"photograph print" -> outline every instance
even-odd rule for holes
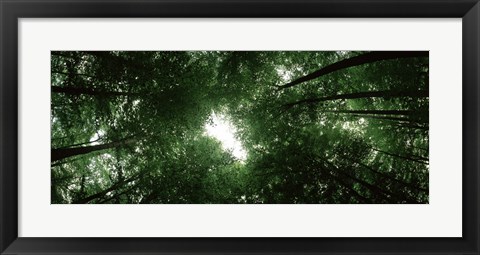
[[[51,51],[51,204],[429,204],[429,51]]]

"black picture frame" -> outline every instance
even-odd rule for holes
[[[0,254],[184,254],[188,253],[205,254],[472,254],[480,254],[479,227],[479,135],[479,116],[480,26],[480,4],[477,0],[301,0],[141,0],[97,1],[93,0],[0,0],[1,33],[0,140],[0,204]],[[18,18],[56,18],[60,17],[123,17],[242,17],[246,18],[301,17],[319,17],[418,18],[462,18],[463,68],[462,102],[463,126],[463,209],[463,238],[26,238],[18,237],[18,179],[17,175],[18,163],[18,91]]]

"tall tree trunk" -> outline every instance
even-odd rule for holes
[[[371,184],[368,182],[360,179],[343,171],[337,167],[337,166],[325,159],[320,157],[321,161],[332,167],[336,171],[334,172],[338,174],[353,181],[358,183],[372,192],[376,197],[380,197],[390,203],[398,203],[399,200],[406,201],[410,203],[418,203],[418,201],[412,200],[408,198],[399,197],[399,196],[395,194],[388,190],[385,190],[381,188]],[[394,200],[395,197],[398,200]]]
[[[400,117],[384,116],[366,115],[356,114],[352,114],[352,116],[359,118],[364,118],[378,120],[386,121],[405,122],[410,122],[410,119],[406,117]]]
[[[379,91],[363,92],[344,94],[330,96],[317,98],[313,98],[305,99],[290,103],[285,104],[282,106],[289,108],[299,104],[306,103],[316,103],[335,100],[344,99],[372,98],[379,98],[379,97],[383,98],[406,97],[428,97],[429,93],[427,90],[414,90],[412,91]]]
[[[87,154],[91,152],[103,150],[118,147],[133,143],[137,140],[136,139],[130,138],[131,139],[126,139],[119,141],[112,142],[98,145],[81,147],[69,148],[62,148],[52,149],[51,152],[51,162],[52,162],[64,159],[70,157],[80,155]]]
[[[95,199],[101,198],[105,196],[108,192],[116,190],[131,182],[138,178],[140,175],[141,174],[137,174],[126,180],[121,181],[116,183],[110,187],[104,190],[89,196],[88,197],[73,201],[72,204],[84,204],[89,202]]]
[[[417,129],[425,131],[428,131],[429,129],[428,125],[424,126],[420,124],[424,124],[422,123],[418,123],[407,117],[400,117],[384,116],[366,115],[356,114],[351,115],[357,118],[363,118],[376,120],[387,123],[387,124],[398,127],[404,128]]]
[[[81,196],[83,196],[85,189],[85,180],[86,178],[84,174],[83,174],[81,178],[81,187],[79,192]]]
[[[416,113],[416,111],[412,110],[327,110],[323,112],[327,112],[333,113],[362,114],[371,114],[376,115],[374,114],[381,115],[400,115],[407,116]]]
[[[117,192],[112,196],[103,200],[99,201],[98,204],[103,204],[111,201],[112,200],[117,200],[116,203],[120,203],[118,201],[120,197],[121,196],[130,192],[139,186],[138,183],[134,185],[133,185],[129,188],[121,192]]]
[[[376,174],[380,175],[384,177],[400,184],[407,187],[420,191],[424,192],[428,192],[428,190],[426,189],[407,182],[397,179],[387,174],[374,169],[371,167],[367,165],[357,161],[353,161],[368,170]]]
[[[385,151],[374,148],[372,148],[372,150],[377,151],[390,156],[399,158],[416,162],[422,164],[429,164],[428,160],[424,160],[421,158],[416,157],[418,156],[413,156],[416,158],[413,158],[407,155],[400,155]]]
[[[314,79],[333,72],[351,67],[374,62],[385,60],[402,58],[421,57],[429,57],[429,51],[375,51],[350,58],[340,61],[324,67],[316,71],[305,76],[299,78],[289,83],[279,86],[279,89],[285,89],[307,81]]]
[[[428,132],[429,130],[429,128],[427,127],[425,127],[417,125],[400,125],[400,127],[402,127],[410,129],[414,129],[421,130],[425,132]]]
[[[331,167],[337,175],[332,174],[327,171],[328,174],[334,177],[337,181],[341,181],[342,179],[340,176],[342,176],[355,182],[358,183],[366,188],[372,192],[375,196],[376,197],[380,197],[389,202],[389,203],[393,203],[394,201],[385,194],[386,192],[375,186],[369,183],[352,176],[346,173],[345,173],[334,164],[330,162],[326,159],[321,157],[319,157],[321,161],[314,159],[317,162],[323,165],[325,164]],[[343,182],[343,186],[348,186],[347,182]],[[352,187],[351,191],[355,191]],[[328,169],[328,166],[324,168]],[[324,169],[323,166],[322,169]]]
[[[86,88],[64,87],[55,86],[51,86],[51,91],[55,93],[61,93],[71,95],[82,95],[82,94],[94,96],[102,96],[106,97],[111,96],[138,96],[141,94],[137,93],[126,92],[108,91],[100,91]]]
[[[360,179],[356,177],[341,171],[338,171],[340,175],[341,175],[352,180],[352,181],[356,182],[360,184],[375,194],[375,196],[384,198],[384,199],[390,203],[397,203],[400,201],[405,201],[409,203],[419,203],[418,201],[410,199],[411,198],[402,197],[388,190],[385,190],[370,183]]]
[[[424,126],[412,124],[404,123],[398,123],[397,126],[400,127],[412,129],[417,129],[425,131],[428,131],[429,130],[428,126]]]
[[[341,178],[331,173],[332,172],[319,161],[315,159],[312,158],[315,162],[320,163],[320,167],[321,171],[330,177],[336,182],[345,188],[346,188],[347,193],[348,193],[356,198],[359,202],[364,203],[371,203],[372,199],[373,198],[368,198],[362,195],[355,190],[350,184],[346,182]],[[327,162],[327,164],[332,164],[329,162]]]
[[[342,186],[347,189],[347,193],[348,193],[353,196],[359,201],[366,204],[372,202],[372,199],[364,196],[359,193],[350,185],[344,181],[340,178],[334,175],[330,174],[329,174],[334,180]]]

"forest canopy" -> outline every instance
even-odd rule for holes
[[[82,51],[51,51],[51,202],[55,204],[140,204],[279,204],[365,204],[429,203],[429,54],[425,51]]]

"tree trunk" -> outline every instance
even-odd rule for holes
[[[376,197],[380,197],[384,199],[386,201],[390,203],[398,203],[398,200],[407,201],[407,202],[412,203],[418,203],[418,201],[411,200],[408,198],[399,197],[399,196],[395,194],[388,190],[385,190],[381,188],[371,184],[367,182],[349,174],[345,172],[340,169],[335,165],[327,160],[323,158],[320,158],[323,162],[335,169],[335,173],[336,173],[349,179],[360,184],[364,187],[371,191]],[[395,197],[397,200],[394,200]]]
[[[424,188],[416,186],[416,185],[397,179],[385,173],[378,171],[367,165],[357,161],[354,162],[356,163],[368,170],[374,173],[382,176],[395,182],[399,183],[404,186],[420,191],[424,192],[428,192],[428,190]]]
[[[279,86],[279,89],[285,89],[307,81],[314,79],[333,72],[351,67],[374,62],[385,60],[402,58],[421,57],[429,57],[429,51],[375,51],[350,58],[340,61],[324,67],[316,71],[305,76],[299,78],[289,83]]]
[[[325,112],[336,113],[365,114],[369,114],[376,115],[374,114],[383,115],[401,115],[406,116],[414,114],[417,111],[409,110],[335,110],[337,111],[331,110],[323,111]]]
[[[412,129],[417,129],[425,131],[427,131],[430,129],[426,126],[417,125],[413,124],[399,123],[398,122],[397,126],[400,127]]]
[[[400,155],[388,152],[374,148],[372,148],[372,150],[377,151],[390,156],[399,158],[416,162],[422,164],[429,164],[429,162],[427,161],[425,161],[419,158],[413,158],[406,155]]]
[[[113,191],[121,187],[126,184],[131,182],[139,177],[140,175],[136,174],[138,175],[133,176],[127,180],[121,181],[104,190],[97,193],[89,196],[85,198],[77,200],[72,202],[72,204],[84,204],[89,202],[95,199],[100,198],[101,198],[107,194],[108,192]]]
[[[356,191],[352,186],[345,182],[340,178],[331,174],[329,174],[334,180],[342,186],[347,189],[347,192],[354,196],[359,201],[362,203],[369,204],[367,203],[372,203],[372,199],[371,198],[367,198],[362,195]]]
[[[349,174],[347,174],[341,171],[338,171],[339,174],[347,178],[351,179],[351,180],[360,184],[375,194],[376,197],[382,197],[387,201],[390,203],[394,203],[397,202],[391,198],[395,195],[389,191],[386,191],[378,187],[360,179],[353,176]]]
[[[109,198],[107,198],[103,200],[98,202],[98,204],[103,204],[111,201],[112,200],[116,199],[117,201],[117,203],[119,203],[118,200],[120,197],[121,196],[130,192],[139,186],[137,185],[139,184],[134,184],[136,185],[133,185],[129,188],[119,193],[118,192],[114,195]]]
[[[383,116],[367,115],[353,114],[352,116],[356,117],[357,118],[363,118],[377,120],[379,121],[388,123],[390,125],[403,128],[417,129],[425,131],[429,130],[428,124],[427,126],[420,125],[424,123],[418,123],[411,119],[407,117],[401,117]]]
[[[64,159],[70,157],[80,155],[87,154],[91,152],[97,151],[123,146],[127,144],[130,144],[136,141],[135,139],[131,138],[130,139],[126,139],[109,143],[91,146],[80,147],[72,148],[62,148],[52,149],[51,152],[51,162],[52,162]]]
[[[384,121],[399,122],[410,122],[410,119],[405,117],[400,117],[384,116],[366,115],[356,114],[352,114],[352,116],[359,118],[364,118],[378,120]]]
[[[344,94],[330,96],[317,98],[311,98],[297,101],[292,103],[284,104],[284,106],[289,108],[299,104],[306,103],[316,103],[335,100],[344,99],[372,98],[377,98],[381,97],[383,98],[406,97],[428,97],[429,93],[427,90],[415,90],[413,91],[379,91],[363,92]]]

